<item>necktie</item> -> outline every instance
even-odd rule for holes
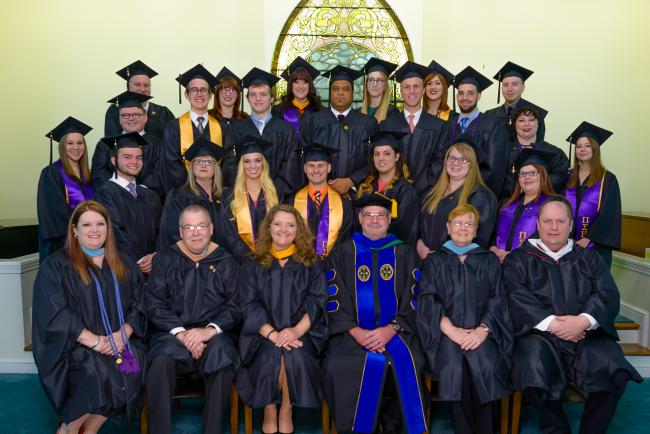
[[[320,209],[321,203],[321,191],[316,191],[314,194],[315,199],[317,207]]]
[[[199,135],[200,136],[202,136],[204,131],[203,123],[205,119],[204,117],[200,116],[198,118],[197,116],[198,127],[197,127]]]
[[[411,133],[413,133],[415,128],[414,120],[415,116],[414,114],[409,114],[408,117],[409,120],[408,121],[409,128]]]
[[[512,125],[513,119],[512,121],[511,114],[512,116],[513,107],[512,106],[508,106],[506,109],[506,118],[509,126]]]
[[[127,189],[132,196],[137,199],[137,195],[135,182],[132,181],[127,184]]]
[[[461,132],[464,133],[469,123],[469,118],[467,117],[460,119],[460,124]]]
[[[345,116],[341,114],[340,114],[336,117],[338,117],[339,124],[343,123],[343,122],[345,118]]]
[[[258,119],[258,130],[260,134],[262,134],[264,129],[265,123],[264,119]]]

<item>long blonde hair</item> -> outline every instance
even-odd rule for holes
[[[385,120],[388,110],[390,103],[390,94],[391,90],[388,84],[388,77],[380,71],[372,71],[375,72],[380,72],[385,80],[385,89],[380,103],[375,111],[374,116],[378,122]],[[371,99],[368,91],[367,78],[366,76],[366,80],[364,83],[364,94],[361,111],[364,114],[368,114]]]
[[[246,184],[245,182],[246,178],[243,166],[243,155],[239,160],[237,166],[237,173],[235,182],[233,186],[233,199],[230,206],[233,216],[237,214],[237,212],[243,208],[248,207]],[[261,188],[264,193],[266,206],[269,209],[279,204],[276,188],[270,176],[270,169],[267,161],[262,153],[262,160],[263,165],[260,180]]]
[[[220,198],[223,192],[222,175],[221,170],[217,161],[213,159],[215,162],[215,169],[212,186],[212,191],[211,191],[213,200],[216,200]],[[196,181],[195,177],[193,173],[193,163],[188,170],[188,174],[187,179],[185,186],[186,189],[193,192],[195,195],[200,196],[201,189]]]
[[[70,161],[65,152],[65,143],[70,133],[63,135],[58,146],[59,156],[66,174],[77,181],[81,181],[74,172]],[[88,151],[85,136],[82,135],[82,138],[84,146],[84,151],[83,155],[79,161],[79,171],[81,176],[87,185],[90,185],[91,177],[90,167],[88,161]]]
[[[449,175],[446,169],[447,160],[450,154],[453,149],[457,150],[462,156],[468,160],[469,170],[463,182],[458,201],[458,205],[466,204],[469,196],[480,186],[487,188],[481,176],[477,162],[475,151],[471,146],[465,143],[456,143],[449,148],[445,154],[443,162],[444,166],[443,170],[437,182],[428,192],[423,202],[423,208],[430,214],[434,214],[440,202],[446,195],[446,191],[450,182]]]

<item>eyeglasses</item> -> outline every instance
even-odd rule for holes
[[[233,88],[231,87],[224,87],[219,90],[220,93],[229,94],[235,93],[237,91]]]
[[[533,178],[540,174],[540,172],[536,170],[527,172],[520,171],[518,174],[519,177],[526,178]]]
[[[447,161],[450,164],[459,164],[463,165],[468,163],[469,161],[468,159],[464,157],[460,157],[448,156]]]
[[[460,228],[461,226],[467,229],[470,229],[476,226],[476,224],[471,222],[465,222],[456,220],[450,223],[457,228]]]
[[[367,81],[368,84],[382,84],[386,82],[386,80],[382,78],[368,78]]]
[[[375,217],[380,220],[384,220],[388,218],[389,214],[387,213],[378,213],[364,212],[361,214],[363,219],[371,219]]]
[[[144,114],[142,113],[136,112],[138,113],[122,113],[120,114],[120,118],[124,120],[133,119],[137,120],[141,118]]]
[[[188,225],[190,224],[180,226],[181,229],[186,232],[192,232],[197,231],[201,232],[205,231],[210,227],[211,223],[201,223],[197,225]]]
[[[196,95],[197,94],[208,94],[210,93],[210,89],[206,88],[199,88],[193,87],[188,90],[190,94]]]
[[[216,161],[211,159],[203,160],[194,159],[192,162],[193,165],[202,166],[214,166],[216,163]]]

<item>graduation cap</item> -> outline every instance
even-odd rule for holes
[[[119,149],[132,148],[141,148],[147,144],[146,140],[137,132],[133,132],[129,133],[125,133],[117,135],[103,137],[101,141],[112,147],[115,152]]]
[[[153,97],[142,94],[130,91],[126,91],[106,102],[113,104],[119,108],[138,107],[142,108],[145,102]]]
[[[313,161],[322,161],[331,162],[330,157],[335,154],[339,152],[337,149],[332,148],[328,146],[317,143],[313,143],[302,147],[299,151],[303,156],[304,162]]]
[[[434,60],[432,60],[428,67],[431,72],[437,73],[443,76],[449,87],[454,81],[454,75],[441,65]]]
[[[393,200],[382,194],[377,192],[371,192],[364,195],[360,198],[354,200],[353,205],[355,209],[361,209],[370,206],[379,206],[384,208],[391,212],[393,207]]]
[[[280,78],[256,67],[254,67],[243,77],[242,82],[244,88],[248,88],[252,85],[256,85],[261,84],[266,85],[272,88],[280,79]]]
[[[533,71],[516,64],[510,61],[508,61],[496,74],[493,78],[498,81],[499,87],[497,97],[497,104],[501,103],[500,102],[500,97],[501,93],[500,89],[502,80],[509,77],[519,77],[524,83],[533,73]]]
[[[298,55],[291,63],[282,73],[281,76],[284,80],[288,82],[292,73],[297,71],[302,70],[306,71],[311,77],[312,81],[320,75],[320,71],[307,62],[306,60],[299,56]]]
[[[454,140],[452,146],[456,144],[465,144],[469,146],[473,149],[475,153],[478,166],[486,164],[488,160],[486,155],[483,150],[474,137],[470,133],[466,132],[467,133],[462,134]]]
[[[375,133],[371,139],[371,150],[378,146],[385,146],[383,145],[391,146],[395,152],[401,152],[402,148],[401,139],[409,133],[404,130],[382,130]]]
[[[52,142],[55,141],[60,142],[64,135],[71,133],[78,133],[84,136],[93,129],[87,125],[73,117],[69,116],[57,126],[44,136],[50,139],[50,165],[52,162],[53,157]]]
[[[573,157],[572,146],[577,144],[577,140],[583,137],[593,138],[600,146],[614,133],[585,121],[583,121],[570,135],[566,140],[570,143],[569,156],[570,162]]]
[[[330,87],[334,81],[341,80],[347,81],[354,85],[354,81],[363,75],[363,72],[346,67],[344,66],[338,65],[333,68],[327,71],[322,74],[324,77],[328,77],[330,82]]]
[[[532,103],[526,101],[525,103],[520,105],[518,103],[516,110],[513,111],[512,116],[513,122],[518,116],[518,114],[527,111],[533,111],[537,113],[539,122],[544,120],[548,113],[548,111]]]
[[[151,78],[159,74],[141,61],[137,60],[129,65],[117,71],[116,74],[128,82],[131,77],[137,75],[145,75],[150,78]]]
[[[211,91],[218,83],[215,77],[204,67],[200,64],[198,64],[193,67],[184,73],[180,74],[176,79],[179,84],[179,105],[181,102],[181,86],[186,88],[192,80],[197,78],[205,80],[208,84]]]
[[[221,82],[224,78],[229,77],[236,81],[237,83],[241,83],[241,79],[226,67],[224,66],[219,72],[216,76],[216,78],[217,84],[222,83]]]
[[[454,81],[454,85],[457,89],[461,84],[470,84],[474,85],[479,93],[483,91],[487,88],[492,85],[492,82],[486,77],[480,73],[470,66],[468,66],[455,76]]]
[[[273,144],[259,136],[248,134],[242,138],[239,142],[234,144],[230,146],[227,150],[228,151],[232,150],[233,154],[238,158],[246,154],[251,153],[257,153],[264,154],[265,149],[269,148]]]
[[[524,148],[519,154],[516,158],[514,162],[514,167],[516,172],[520,172],[521,168],[527,165],[540,165],[548,171],[550,166],[550,162],[553,158],[553,154],[547,151],[538,149]]]
[[[397,68],[398,65],[375,57],[371,57],[365,64],[362,69],[365,75],[367,75],[372,72],[378,71],[389,77],[393,71]]]
[[[200,137],[187,149],[183,156],[184,160],[190,161],[198,157],[211,157],[218,161],[222,159],[225,154],[225,150],[221,147],[203,137]]]
[[[424,80],[431,71],[428,67],[411,61],[407,61],[395,72],[393,77],[396,81],[401,83],[405,79],[414,77],[418,77]]]

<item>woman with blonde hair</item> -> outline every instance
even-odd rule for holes
[[[453,82],[454,76],[447,70],[434,60],[430,63],[428,67],[431,71],[424,79],[425,87],[425,93],[423,99],[423,110],[433,115],[444,121],[448,121],[453,112],[448,104],[448,93],[449,85]]]
[[[49,255],[62,248],[65,242],[68,223],[72,212],[78,204],[92,197],[94,190],[91,186],[91,176],[86,141],[84,136],[90,132],[92,128],[72,117],[68,117],[45,136],[58,143],[59,159],[52,164],[52,144],[50,144],[50,164],[42,170],[39,180],[37,196],[37,211],[39,226],[39,258],[41,262]]]
[[[420,231],[420,238],[417,242],[418,254],[422,260],[430,253],[441,247],[447,239],[448,232],[446,228],[447,216],[456,206],[469,203],[477,208],[481,217],[480,225],[476,235],[476,242],[482,247],[487,248],[495,223],[497,204],[495,196],[486,186],[481,177],[478,163],[485,160],[481,151],[470,136],[460,136],[445,154],[445,169],[434,186],[429,191],[423,200],[419,223]]]
[[[228,148],[226,152],[232,152],[238,160],[235,181],[233,187],[222,195],[222,211],[219,215],[217,227],[223,234],[227,250],[240,261],[247,255],[256,250],[256,242],[258,230],[269,209],[279,203],[277,191],[270,175],[269,165],[264,155],[264,150],[272,146],[269,142],[258,136],[248,135],[238,143]]]
[[[327,317],[327,293],[325,277],[313,247],[312,234],[298,211],[289,205],[279,205],[271,208],[260,228],[256,249],[251,259],[247,259],[241,274],[243,278],[240,290],[241,307],[244,319],[239,345],[242,364],[235,381],[239,394],[244,402],[253,407],[265,407],[261,433],[293,433],[292,406],[307,407],[320,407],[322,401],[321,378],[318,355],[322,352],[328,336]]]
[[[361,112],[370,116],[374,116],[379,123],[398,110],[390,103],[389,78],[392,72],[397,68],[396,64],[373,57],[364,65],[363,70],[365,77]]]
[[[65,247],[47,258],[41,265],[34,286],[33,323],[32,336],[33,354],[43,388],[63,423],[57,432],[63,434],[96,434],[107,418],[113,419],[126,414],[131,422],[139,415],[141,406],[142,373],[140,368],[144,361],[144,347],[141,341],[145,331],[144,316],[141,311],[144,280],[136,264],[116,250],[116,245],[108,211],[96,201],[83,201],[75,208],[69,221]]]
[[[224,190],[222,183],[222,177],[219,162],[223,157],[225,151],[201,136],[185,153],[184,159],[191,162],[188,172],[188,176],[185,185],[170,191],[167,195],[162,212],[158,240],[158,252],[181,239],[179,228],[179,218],[183,209],[194,204],[200,205],[208,210],[212,222],[216,222],[217,216],[221,209],[221,196]],[[219,245],[223,244],[221,231],[214,231],[212,240]]]

